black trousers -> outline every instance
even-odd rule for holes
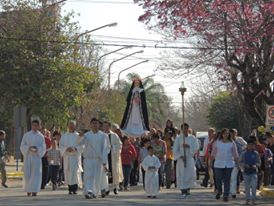
[[[133,161],[133,165],[130,176],[130,185],[133,186],[137,185],[139,180],[139,172],[137,168],[138,168],[138,162],[139,161],[135,160]]]
[[[48,176],[52,183],[53,184],[57,184],[59,170],[60,166],[58,165],[49,165],[49,173],[48,175],[50,176]]]
[[[208,186],[209,178],[210,178],[208,170],[210,168],[206,167],[208,168],[205,168],[205,174],[204,178],[202,182],[203,186],[206,187]]]
[[[41,189],[44,189],[46,185],[48,182],[48,161],[46,157],[42,157],[42,178]]]
[[[72,185],[68,185],[68,188],[69,192],[77,192],[78,188],[78,185],[76,184]]]
[[[142,173],[143,185],[144,190],[145,188],[145,171],[142,167],[141,169]]]

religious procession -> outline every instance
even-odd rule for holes
[[[172,120],[167,120],[164,130],[149,127],[149,123],[145,91],[141,79],[135,77],[128,95],[126,107],[121,125],[114,124],[106,120],[101,121],[93,116],[90,121],[90,130],[77,130],[77,122],[72,120],[68,122],[67,132],[61,134],[59,130],[52,133],[45,129],[41,131],[40,121],[35,119],[31,121],[31,130],[23,135],[20,149],[24,157],[24,176],[23,180],[24,190],[28,196],[37,196],[39,191],[51,185],[53,191],[64,185],[68,188],[68,195],[83,194],[84,198],[89,199],[104,198],[112,194],[117,195],[121,192],[130,192],[131,188],[137,186],[141,182],[147,198],[156,198],[159,192],[164,192],[172,187],[177,188],[183,198],[187,198],[191,193],[191,189],[197,186],[197,170],[204,169],[205,174],[200,187],[211,188],[216,200],[222,199],[224,202],[228,202],[230,198],[235,199],[240,192],[240,186],[244,183],[244,191],[247,204],[256,204],[256,195],[261,186],[267,186],[274,185],[274,166],[273,162],[274,138],[269,132],[259,139],[255,130],[247,137],[240,137],[236,129],[223,128],[220,132],[211,127],[202,143],[196,136],[195,133],[187,123],[183,123],[180,128],[175,127]],[[5,159],[7,155],[4,142],[6,133],[1,129],[1,162],[2,186],[7,188],[5,173]],[[204,153],[204,163],[200,158],[200,152]]]
[[[142,205],[167,206],[274,205],[274,46],[274,0],[213,0],[209,1],[195,0],[0,0],[0,206],[47,206],[51,205],[80,206],[92,205],[101,206],[138,206]]]

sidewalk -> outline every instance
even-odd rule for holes
[[[13,157],[10,157],[10,161],[6,163],[7,177],[10,178],[22,178],[23,176],[22,168],[23,164],[20,159],[18,163],[18,167],[17,169],[17,164],[16,159],[15,161]]]

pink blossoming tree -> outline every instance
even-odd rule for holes
[[[163,31],[171,32],[173,36],[177,38],[188,37],[193,37],[199,40],[201,51],[207,54],[211,54],[212,65],[216,68],[216,72],[223,75],[221,79],[229,79],[231,84],[231,88],[240,98],[250,121],[254,126],[260,124],[264,123],[264,112],[265,104],[274,104],[274,93],[270,86],[274,79],[274,57],[273,53],[274,49],[274,0],[135,0],[135,3],[143,7],[144,11],[143,15],[139,17],[139,21],[143,22],[151,28],[159,28]],[[204,58],[210,58],[206,54]],[[215,54],[217,50],[219,55]]]

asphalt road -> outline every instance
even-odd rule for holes
[[[163,189],[160,192],[157,199],[148,199],[145,194],[141,186],[135,187],[129,192],[121,192],[116,197],[113,193],[108,197],[103,199],[99,197],[100,198],[89,200],[85,199],[80,190],[77,195],[73,196],[67,194],[66,187],[59,188],[57,191],[52,191],[50,187],[47,188],[39,193],[37,197],[27,197],[22,188],[20,180],[9,181],[9,188],[0,188],[0,206],[25,206],[29,205],[40,206],[47,206],[51,205],[58,206],[75,206],[98,205],[136,206],[146,205],[169,206],[174,206],[181,205],[192,206],[227,205],[244,205],[245,202],[243,194],[239,195],[236,200],[231,200],[230,202],[226,203],[221,200],[215,200],[215,196],[211,189],[207,189],[198,187],[192,190],[191,195],[184,199],[183,199],[178,190],[174,188],[169,190]],[[274,200],[263,198],[257,201],[257,205],[274,205]]]

